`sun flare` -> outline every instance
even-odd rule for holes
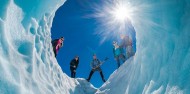
[[[113,11],[113,15],[116,20],[123,21],[127,18],[127,10],[125,6],[120,5],[116,7]]]
[[[91,16],[95,17],[99,25],[97,30],[96,34],[102,36],[100,37],[104,37],[103,38],[101,43],[108,39],[115,38],[116,38],[122,33],[127,32],[128,26],[129,28],[132,21],[136,21],[136,14],[138,14],[138,12],[136,12],[141,10],[136,6],[134,5],[130,2],[126,0],[115,0],[111,1],[107,0],[109,1],[104,1],[102,6],[97,5],[97,7],[94,7],[95,13]]]

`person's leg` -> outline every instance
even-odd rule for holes
[[[100,71],[100,74],[103,82],[106,82],[106,79],[105,81],[103,73],[104,72]]]
[[[100,67],[97,69],[100,73],[101,77],[104,83],[105,82],[107,81],[104,79],[104,76],[101,68]]]
[[[56,51],[56,49],[54,47],[53,50],[55,57],[57,56]]]
[[[87,80],[88,81],[90,81],[91,78],[94,72],[95,71],[91,70],[90,74]]]
[[[116,57],[116,61],[119,69],[120,66],[120,63],[119,56]]]
[[[76,70],[74,70],[73,74],[73,78],[77,77],[76,76]]]
[[[73,78],[73,72],[71,70],[71,78]]]
[[[72,77],[72,70],[71,72],[71,79]]]
[[[132,50],[131,55],[132,56],[136,55],[135,54],[135,51],[133,46],[131,46],[131,52]]]
[[[127,45],[126,50],[126,60],[129,59],[129,54],[130,56],[129,52],[129,49]]]
[[[133,53],[132,48],[132,46],[128,46],[127,49],[128,47],[128,58],[129,58],[133,55],[132,51]]]
[[[71,77],[72,79],[73,77],[73,69],[70,65]]]
[[[126,60],[125,56],[122,54],[121,53],[120,58],[122,60],[123,64]]]
[[[56,52],[55,54],[55,58],[57,56]]]
[[[71,79],[73,76],[73,74],[72,67],[70,67],[71,75]]]

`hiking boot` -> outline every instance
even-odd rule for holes
[[[103,82],[107,82],[105,81],[107,80],[103,79],[102,78]]]
[[[85,79],[88,81],[89,83],[89,79]]]

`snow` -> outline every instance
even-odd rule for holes
[[[189,64],[190,56],[190,31],[189,33],[190,25],[190,0],[174,0],[171,2],[164,0],[159,0],[155,2],[146,0],[131,0],[131,4],[141,3],[140,8],[145,11],[148,9],[148,12],[144,13],[139,11],[138,15],[134,16],[135,20],[131,20],[137,32],[137,51],[135,56],[126,61],[120,68],[113,72],[105,84],[103,84],[100,88],[96,88],[84,79],[83,78],[73,79],[67,76],[61,69],[53,55],[51,44],[50,30],[55,12],[66,0],[41,1],[37,0],[29,0],[25,1],[19,0],[5,0],[0,2],[0,76],[0,94],[95,94],[150,94],[150,93],[157,94],[188,94],[190,91],[190,62]],[[145,6],[148,4],[153,6]]]

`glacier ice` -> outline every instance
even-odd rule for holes
[[[0,14],[0,76],[0,94],[72,94],[78,92],[82,94],[96,92],[97,89],[92,86],[92,85],[88,83],[83,86],[88,86],[89,90],[92,88],[92,91],[83,91],[78,83],[79,82],[84,83],[83,79],[76,80],[69,77],[64,73],[62,71],[55,58],[51,49],[51,44],[50,30],[52,21],[56,10],[66,1],[64,0],[45,1],[33,0],[24,1],[18,0],[0,0],[0,6],[1,11]]]
[[[51,45],[50,30],[55,12],[66,0],[41,1],[39,0],[1,0],[0,3],[0,73],[0,94],[94,94],[96,91],[96,94],[141,94],[139,93],[148,94],[152,93],[155,94],[188,94],[190,91],[190,48],[190,10],[190,0],[171,0],[173,1],[165,0],[126,0],[139,7],[142,11],[138,11],[134,17],[132,22],[137,32],[136,34],[137,42],[137,51],[134,57],[130,59],[111,75],[107,82],[98,89],[94,87],[81,78],[75,79],[70,78],[64,73],[62,71],[53,54]]]
[[[173,1],[165,0],[156,0],[158,1],[150,0],[135,0],[130,2],[130,3],[134,4],[141,3],[136,7],[140,9],[132,17],[133,24],[137,32],[137,51],[134,57],[127,61],[121,68],[111,75],[109,79],[99,90],[98,94],[117,94],[118,92],[121,94],[155,94],[188,94],[190,91],[190,80],[189,82],[190,74],[190,61],[189,63],[190,55],[190,11],[188,10],[190,7],[190,0],[171,0]]]

